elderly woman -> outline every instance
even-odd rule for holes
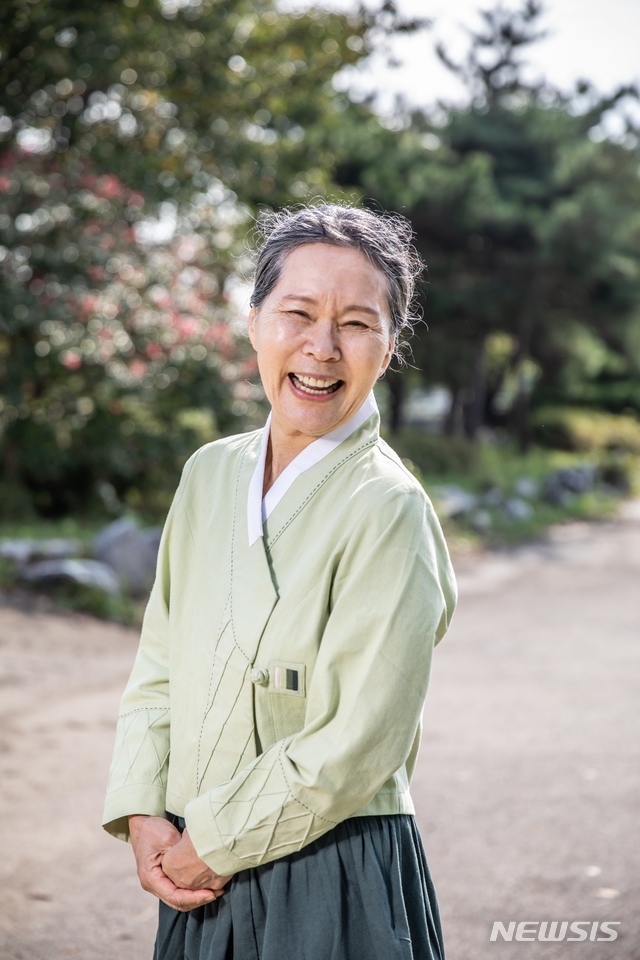
[[[187,463],[163,532],[156,579],[145,616],[138,655],[123,698],[105,811],[105,829],[133,843],[141,885],[161,900],[155,960],[440,960],[444,955],[436,898],[415,821],[409,786],[416,760],[433,648],[446,631],[455,603],[454,579],[439,524],[421,487],[379,435],[379,417],[371,389],[386,370],[409,315],[417,261],[404,220],[331,203],[269,216],[258,256],[248,329],[271,412],[263,430],[216,441],[198,450]]]

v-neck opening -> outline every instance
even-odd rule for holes
[[[263,525],[276,507],[285,496],[298,477],[320,462],[361,427],[371,416],[379,412],[372,392],[370,393],[360,408],[346,422],[305,447],[282,472],[263,497],[264,474],[271,421],[270,413],[263,431],[260,454],[249,485],[247,511],[249,546],[253,545],[263,535]]]

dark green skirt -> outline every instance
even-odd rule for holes
[[[350,818],[299,852],[234,875],[224,895],[212,903],[183,914],[161,903],[154,960],[445,960],[437,900],[415,819],[407,814]],[[172,817],[178,828],[184,828],[184,821]]]

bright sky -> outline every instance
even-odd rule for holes
[[[620,85],[636,82],[640,85],[640,0],[548,0],[542,24],[548,31],[548,37],[532,46],[526,53],[533,75],[544,78],[564,90],[569,90],[577,79],[587,79],[605,94]],[[479,24],[476,10],[493,6],[491,0],[396,0],[398,9],[406,15],[427,17],[435,21],[433,29],[418,36],[397,38],[392,50],[403,63],[400,69],[389,70],[379,61],[361,72],[356,85],[362,89],[384,91],[382,105],[391,103],[393,95],[398,91],[416,105],[428,105],[439,99],[460,100],[463,92],[457,81],[439,62],[433,52],[434,40],[442,40],[454,57],[465,49],[465,29]],[[352,0],[320,0],[319,5],[349,11],[358,5]],[[520,6],[515,0],[506,0],[505,7],[514,8]],[[640,120],[640,111],[636,108],[633,114]],[[292,0],[286,5],[302,5]]]

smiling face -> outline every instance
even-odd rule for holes
[[[315,439],[340,426],[359,409],[379,376],[386,370],[394,350],[385,277],[358,248],[312,243],[295,248],[286,256],[278,282],[260,307],[252,309],[249,318],[249,335],[257,357],[264,390],[272,408],[272,444],[283,443],[298,452]]]

